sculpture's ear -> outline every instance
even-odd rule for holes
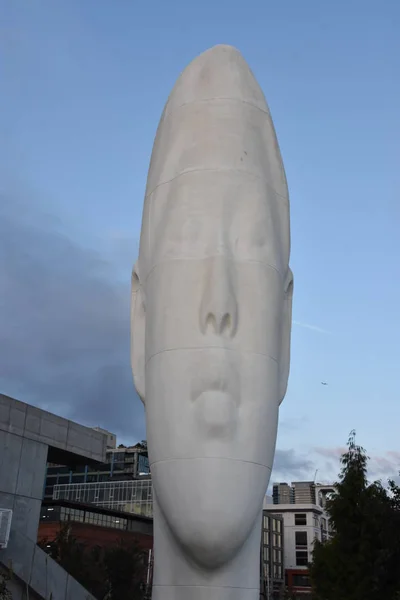
[[[137,262],[132,271],[131,286],[131,363],[135,387],[140,398],[144,403],[145,395],[145,307],[143,289],[139,277]]]
[[[281,349],[281,353],[279,365],[280,370],[279,377],[279,404],[283,401],[286,393],[288,381],[290,365],[290,352],[291,336],[292,314],[293,284],[293,274],[289,267],[284,286],[284,305],[282,318]]]

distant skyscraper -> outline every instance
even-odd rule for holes
[[[290,486],[287,482],[279,483],[275,483],[273,486],[273,504],[315,504],[316,500],[315,483],[311,481],[298,482],[293,482]]]
[[[315,504],[316,502],[315,487],[315,483],[311,481],[307,481],[303,482],[301,481],[299,482],[292,482],[293,498],[294,504],[304,504],[308,503]]]
[[[292,487],[285,482],[281,483],[273,483],[273,504],[293,504],[293,492]]]

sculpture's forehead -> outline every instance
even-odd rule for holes
[[[146,201],[147,215],[143,222],[143,236],[141,244],[141,262],[148,274],[157,264],[170,260],[183,259],[199,260],[218,255],[227,255],[231,260],[259,262],[272,266],[284,276],[288,265],[290,236],[288,213],[288,202],[267,185],[266,181],[246,173],[231,171],[192,171],[184,174],[157,188]]]
[[[287,182],[273,124],[269,113],[255,106],[231,99],[214,99],[206,102],[195,102],[179,107],[170,113],[165,112],[161,120],[154,145],[147,183],[146,197],[152,194],[157,187],[166,183],[185,172],[201,170],[225,170],[249,173],[266,180],[269,187],[282,197],[288,198]]]
[[[272,120],[262,92],[240,53],[230,47],[218,47],[211,52],[206,52],[187,67],[175,86],[164,110],[154,144],[147,183],[139,261],[147,272],[159,261],[174,257],[204,257],[207,252],[215,252],[216,246],[237,249],[237,258],[264,261],[276,265],[280,272],[286,273],[289,255],[289,227],[288,194],[286,178]]]

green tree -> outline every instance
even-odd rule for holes
[[[389,493],[380,482],[369,483],[367,479],[368,458],[364,449],[356,444],[354,431],[349,436],[347,452],[341,458],[342,467],[335,493],[327,503],[327,509],[334,535],[325,543],[315,542],[310,574],[316,600],[393,600],[398,597],[400,586],[400,576],[398,569],[400,558],[400,493],[393,482]]]
[[[71,527],[68,523],[63,525],[53,541],[43,540],[38,544],[71,575],[99,600],[139,600],[143,598],[144,592],[142,583],[145,579],[146,572],[145,557],[143,551],[134,543],[126,543],[122,539],[114,544],[105,548],[97,547],[88,548],[72,535]]]
[[[129,544],[121,540],[117,545],[110,547],[105,550],[103,560],[108,588],[108,593],[107,597],[111,600],[120,600],[125,599],[135,600],[143,597],[143,583],[145,575],[145,566],[143,553],[136,544]]]
[[[12,600],[12,595],[7,586],[8,583],[10,579],[9,575],[4,573],[0,573],[0,600]]]

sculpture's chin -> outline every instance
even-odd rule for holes
[[[204,522],[200,523],[198,514],[191,514],[187,511],[181,525],[173,526],[173,535],[186,554],[199,566],[211,570],[218,568],[227,563],[235,556],[245,542],[252,530],[254,523],[249,519],[245,519],[243,524],[243,515],[229,515],[229,509],[224,512],[220,511],[204,515]]]
[[[229,562],[237,553],[251,534],[256,520],[260,513],[269,478],[269,470],[259,465],[235,460],[212,458],[175,460],[157,463],[152,466],[152,476],[155,494],[162,517],[176,541],[193,561],[203,568],[215,569]]]

